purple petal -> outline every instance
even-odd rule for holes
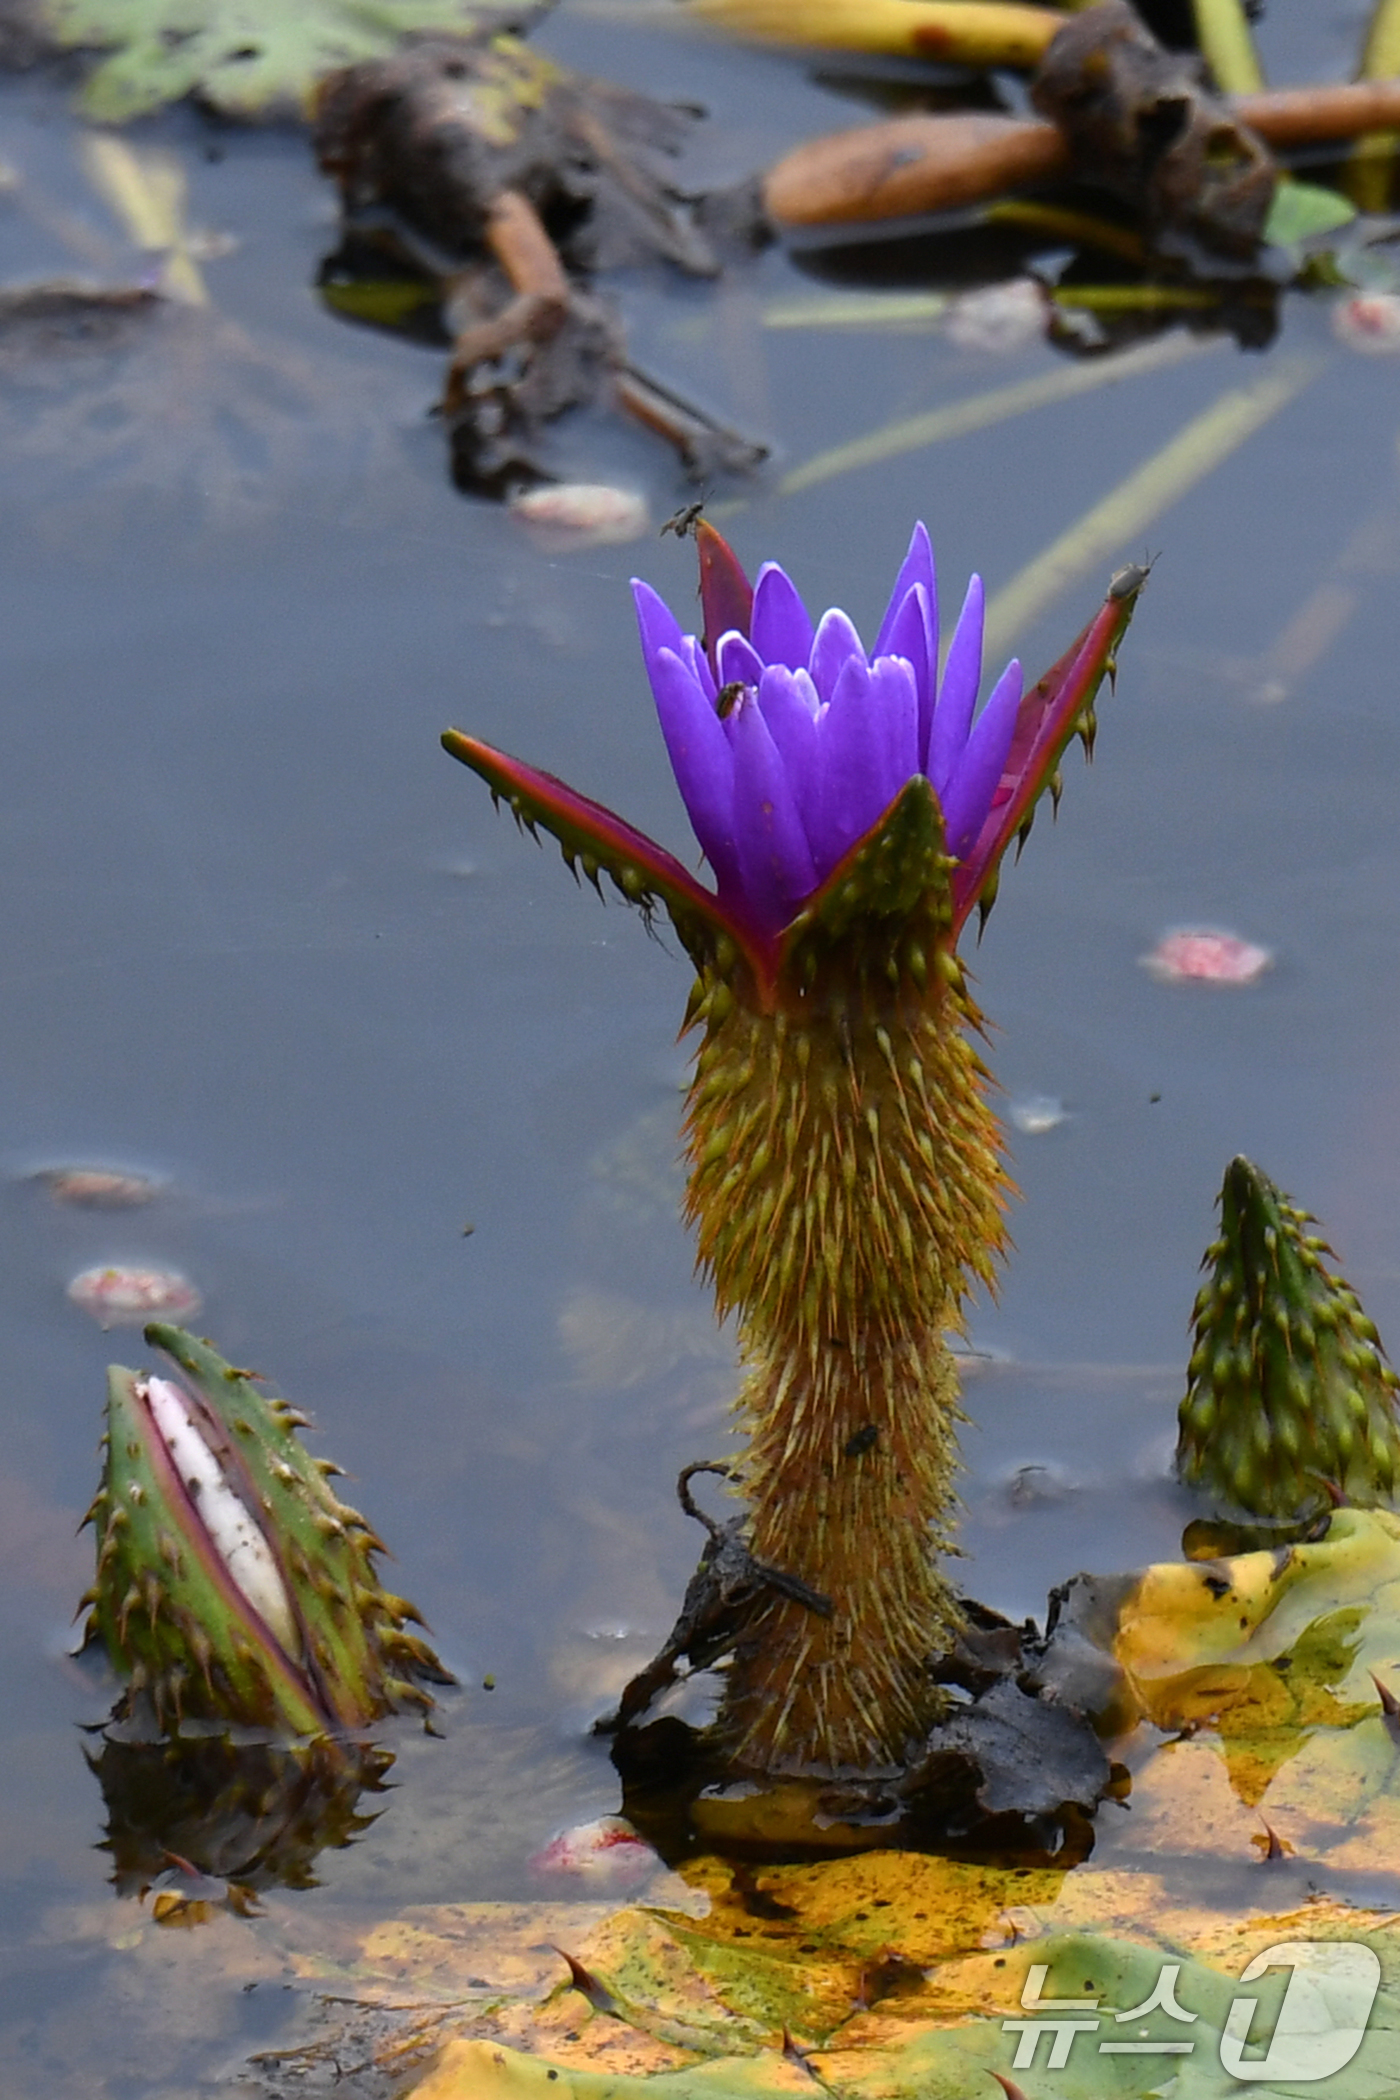
[[[640,632],[644,659],[649,672],[659,650],[666,648],[683,655],[685,637],[669,608],[652,587],[640,579],[632,578],[631,585]]]
[[[937,595],[934,557],[926,528],[921,520],[915,525],[904,561],[898,574],[872,653],[872,657],[890,653],[902,653],[895,649],[890,638],[894,622],[911,588],[918,583],[924,587],[932,615],[932,629],[937,643]]]
[[[805,827],[819,800],[821,748],[817,720],[818,701],[810,676],[805,670],[792,671],[782,664],[766,667],[758,691],[758,703],[785,769],[799,817]]]
[[[717,700],[717,690],[707,654],[695,635],[682,635],[681,660],[689,667],[712,704]]]
[[[914,670],[907,660],[894,654],[879,657],[871,668],[868,733],[877,756],[877,765],[885,783],[883,809],[909,779],[919,772],[917,691]]]
[[[866,663],[864,649],[854,625],[843,611],[833,608],[824,614],[816,631],[810,654],[810,671],[819,696],[824,702],[832,699],[840,676],[848,661],[858,660],[863,667]]]
[[[757,687],[764,670],[763,660],[746,637],[732,630],[719,639],[715,653],[718,684],[722,687],[736,682],[749,686]]]
[[[732,710],[735,781],[735,835],[745,909],[769,929],[776,930],[785,924],[817,883],[815,865],[782,760],[757,700],[745,694]]]
[[[941,798],[956,769],[967,742],[981,676],[984,593],[981,578],[974,574],[970,579],[964,604],[951,642],[931,726],[928,757],[928,775]]]
[[[648,666],[658,714],[676,780],[699,843],[716,876],[722,894],[742,889],[735,839],[735,790],[734,763],[723,723],[689,666],[673,650],[662,646]]]
[[[921,584],[915,584],[907,593],[890,627],[888,642],[876,655],[903,658],[912,666],[917,697],[917,744],[913,772],[923,771],[926,763],[936,689],[937,665],[937,637],[933,631],[926,591]]]
[[[805,668],[808,664],[813,644],[813,626],[799,593],[782,568],[775,563],[766,563],[761,569],[755,587],[750,635],[755,647],[765,662],[784,665],[791,669]]]
[[[1006,763],[1022,694],[1022,674],[1020,661],[1013,659],[998,681],[969,738],[964,754],[942,798],[948,851],[959,859],[964,858],[979,836]]]
[[[849,847],[875,820],[890,800],[887,763],[878,739],[872,735],[872,675],[862,655],[848,658],[819,725],[819,789],[808,815],[809,836],[819,874],[822,878]]]

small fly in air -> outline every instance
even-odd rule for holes
[[[704,508],[704,499],[679,508],[662,526],[658,536],[674,533],[677,538],[681,540],[695,532],[702,517]]]

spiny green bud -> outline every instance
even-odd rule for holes
[[[267,1397],[209,1346],[178,1328],[155,1323],[145,1337],[175,1360],[182,1377],[109,1369],[105,1477],[90,1514],[98,1536],[97,1569],[85,1639],[101,1643],[132,1694],[147,1694],[161,1730],[176,1730],[184,1716],[258,1726],[296,1737],[320,1737],[366,1724],[405,1704],[431,1707],[428,1693],[399,1683],[404,1668],[431,1682],[452,1682],[425,1644],[403,1645],[403,1622],[418,1615],[380,1585],[372,1560],[379,1543],[358,1514],[336,1500],[322,1466],[305,1451],[292,1427],[297,1411]]]
[[[1399,1381],[1379,1350],[1376,1329],[1345,1282],[1329,1271],[1320,1257],[1332,1251],[1308,1227],[1314,1224],[1248,1160],[1238,1156],[1227,1169],[1220,1199],[1221,1233],[1207,1251],[1208,1280],[1197,1296],[1187,1393],[1179,1411],[1177,1468],[1180,1479],[1255,1517],[1300,1517],[1335,1494],[1360,1505],[1390,1503],[1400,1463]]]

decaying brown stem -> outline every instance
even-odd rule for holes
[[[1241,117],[1270,144],[1284,150],[1354,137],[1370,130],[1400,125],[1400,78],[1269,90],[1236,100],[1234,105]]]
[[[832,134],[794,149],[771,168],[762,186],[765,211],[778,227],[870,222],[965,208],[1017,188],[1063,179],[1072,173],[1070,150],[1058,128],[1046,122],[984,113],[909,115]],[[1234,114],[1270,146],[1284,151],[1400,126],[1400,79],[1281,89],[1235,98],[1228,104]]]
[[[468,376],[477,363],[502,356],[512,345],[526,341],[542,341],[557,333],[569,311],[571,287],[559,255],[531,202],[517,190],[503,190],[491,199],[485,215],[483,239],[510,282],[515,296],[489,320],[473,320],[457,331],[444,389],[443,409],[448,415],[461,408]]]

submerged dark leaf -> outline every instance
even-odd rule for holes
[[[491,208],[503,191],[525,196],[573,269],[609,268],[659,257],[694,275],[713,276],[719,267],[711,246],[695,225],[670,165],[698,114],[602,81],[571,75],[512,35],[417,39],[386,59],[340,69],[320,85],[315,108],[315,145],[323,170],[337,181],[349,211],[387,205],[447,255],[468,258],[486,237]]]
[[[1111,1765],[1092,1727],[1079,1712],[1027,1694],[1007,1675],[933,1731],[907,1786],[924,1809],[938,1803],[952,1835],[975,1829],[979,1819],[1008,1817],[1059,1824],[1070,1810],[1090,1815],[1109,1788]]]

